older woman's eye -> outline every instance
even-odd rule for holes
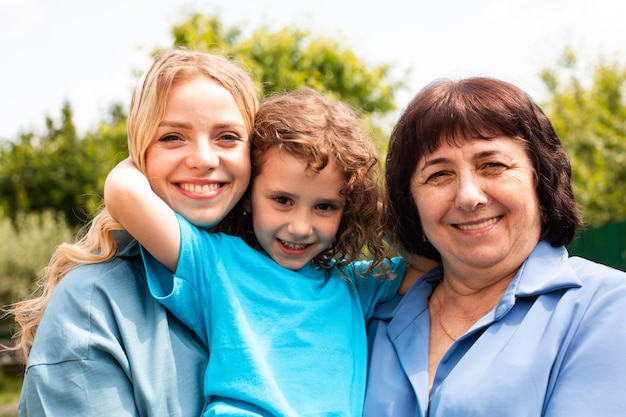
[[[499,162],[491,162],[484,164],[482,168],[485,172],[490,173],[499,173],[507,169],[507,165],[504,164]]]
[[[427,182],[436,181],[440,180],[448,176],[449,174],[448,172],[444,171],[436,171],[438,172],[431,173],[427,178]]]

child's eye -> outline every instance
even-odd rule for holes
[[[292,200],[287,197],[280,196],[277,196],[273,197],[273,200],[282,205],[286,205],[290,204],[291,201]]]
[[[322,203],[317,205],[317,209],[323,211],[328,211],[337,210],[338,208],[335,204],[327,203]]]

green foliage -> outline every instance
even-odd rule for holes
[[[195,50],[216,51],[223,53],[232,53],[236,48],[241,32],[238,28],[226,28],[218,16],[208,16],[198,13],[191,13],[184,22],[174,26],[171,31],[173,39],[173,47],[184,47]]]
[[[0,306],[5,306],[25,298],[34,289],[33,285],[41,275],[43,268],[47,265],[55,247],[60,243],[73,241],[74,232],[67,223],[63,214],[50,211],[45,211],[41,213],[21,214],[16,215],[15,222],[0,215],[0,235],[4,241],[0,248]],[[1,328],[2,334],[6,328]]]
[[[17,416],[16,410],[13,410],[6,405],[15,403],[18,401],[22,385],[23,378],[21,374],[16,375],[6,371],[0,367],[0,417]]]
[[[73,240],[71,231],[87,222],[101,207],[101,197],[105,178],[110,169],[127,155],[126,138],[126,115],[121,105],[113,103],[108,119],[101,122],[97,129],[79,137],[74,126],[71,105],[65,102],[58,121],[46,117],[44,133],[28,132],[13,141],[0,143],[0,235],[5,243],[0,250],[0,304],[5,305],[25,297],[58,243]],[[172,28],[173,46],[223,53],[235,58],[248,68],[258,82],[261,96],[269,96],[304,86],[312,87],[347,102],[362,113],[366,127],[378,140],[379,148],[384,151],[387,139],[375,122],[396,109],[394,93],[403,86],[401,82],[389,80],[389,67],[385,65],[370,67],[339,41],[313,35],[309,32],[287,28],[274,30],[261,26],[245,39],[238,27],[225,27],[219,18],[196,13]]]
[[[611,222],[626,219],[626,103],[624,96],[626,89],[626,68],[615,62],[606,62],[603,58],[594,66],[588,79],[580,72],[575,54],[567,48],[555,69],[546,69],[540,74],[550,95],[545,107],[572,160],[573,170],[573,185],[576,196],[582,207],[585,219],[589,226],[595,227]]]
[[[39,212],[50,210],[62,212],[68,222],[74,225],[86,223],[94,212],[101,208],[101,198],[104,181],[108,172],[125,154],[126,135],[125,130],[125,116],[119,105],[114,105],[111,110],[111,122],[102,122],[97,132],[89,133],[83,138],[78,137],[73,123],[71,106],[67,103],[62,108],[61,122],[57,124],[50,118],[46,118],[46,131],[39,135],[33,132],[24,134],[15,142],[8,142],[0,151],[0,212],[15,221],[18,213]]]
[[[338,41],[322,37],[316,37],[307,32],[285,28],[273,31],[263,26],[244,39],[238,27],[225,27],[218,17],[196,13],[172,28],[173,46],[223,53],[236,58],[246,66],[257,79],[263,96],[291,90],[303,85],[315,88],[350,104],[361,112],[367,127],[373,134],[382,153],[386,144],[386,137],[376,123],[395,108],[394,93],[403,84],[389,80],[389,67],[384,65],[371,68]],[[70,104],[66,102],[62,109],[59,123],[47,117],[44,133],[29,132],[21,135],[17,140],[0,144],[0,212],[15,221],[18,213],[39,212],[50,209],[63,213],[71,225],[84,225],[101,207],[101,196],[106,175],[113,166],[127,155],[126,140],[126,115],[118,103],[111,107],[109,120],[101,122],[98,128],[82,137],[77,137]]]
[[[188,48],[222,53],[235,58],[247,67],[260,85],[262,96],[266,97],[292,90],[302,86],[307,86],[326,93],[330,96],[345,101],[359,111],[373,134],[381,151],[386,145],[387,138],[376,124],[392,111],[396,110],[395,93],[404,86],[403,82],[390,79],[390,66],[384,65],[370,67],[350,50],[344,47],[342,41],[315,35],[309,32],[286,27],[275,30],[263,26],[253,31],[249,37],[242,39],[242,31],[237,28],[226,28],[219,18],[196,13],[190,15],[185,22],[173,27],[174,46],[183,46]]]
[[[226,28],[218,17],[194,13],[189,16],[186,21],[173,27],[174,46],[183,46],[187,48],[224,53],[241,61],[253,74],[261,86],[264,96],[289,91],[301,86],[307,86],[333,95],[347,102],[367,115],[376,114],[383,115],[396,109],[394,93],[405,85],[401,82],[389,80],[391,66],[381,65],[370,68],[350,50],[345,48],[342,41],[314,35],[310,32],[286,27],[276,30],[263,26],[253,31],[249,37],[242,39],[242,31],[236,27]]]
[[[386,65],[370,66],[343,45],[342,40],[316,36],[307,31],[284,27],[275,30],[265,26],[246,32],[251,34],[245,37],[240,27],[226,27],[218,17],[192,13],[181,23],[172,27],[172,45],[226,54],[243,63],[258,81],[262,95],[266,97],[302,86],[312,87],[345,101],[361,112],[367,128],[375,137],[383,158],[388,136],[378,123],[396,109],[394,95],[405,84],[390,79],[390,67]],[[596,226],[626,218],[626,105],[624,101],[626,70],[616,63],[600,60],[590,74],[580,74],[576,55],[567,48],[553,68],[544,70],[541,75],[549,93],[545,106],[572,159],[574,174],[574,188],[589,226]],[[49,209],[64,213],[71,226],[85,223],[100,208],[103,183],[109,169],[127,154],[124,111],[118,103],[111,107],[109,120],[103,121],[97,129],[79,138],[74,127],[70,104],[64,104],[59,123],[47,118],[45,133],[25,132],[17,140],[0,144],[0,212],[14,221],[19,212],[40,212]]]

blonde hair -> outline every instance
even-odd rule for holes
[[[381,190],[379,186],[380,168],[376,147],[362,127],[355,111],[345,103],[328,99],[318,92],[308,88],[303,88],[268,99],[261,104],[255,120],[254,132],[251,138],[252,183],[262,168],[265,154],[270,149],[277,148],[307,163],[307,168],[318,173],[332,160],[346,177],[342,193],[345,198],[344,212],[333,245],[314,258],[313,262],[323,268],[340,267],[358,259],[366,248],[373,260],[370,270],[381,264],[385,257],[386,250],[383,239],[381,214],[377,204],[381,201]],[[244,239],[253,246],[259,247],[249,224],[243,231]]]
[[[168,95],[173,85],[179,81],[205,77],[214,81],[231,93],[241,112],[249,134],[252,132],[255,114],[258,108],[258,92],[251,77],[244,69],[223,56],[196,51],[177,49],[160,54],[147,71],[141,77],[131,99],[127,123],[128,144],[129,154],[141,171],[145,173],[145,156],[159,122],[165,111]],[[77,265],[107,262],[116,256],[118,248],[112,232],[118,230],[124,230],[122,226],[109,215],[106,209],[102,209],[79,235],[77,240],[74,244],[64,243],[57,247],[39,282],[39,294],[33,298],[16,303],[8,312],[13,315],[20,328],[13,337],[17,340],[15,349],[21,350],[24,362],[27,359],[36,331],[52,293],[63,277]]]

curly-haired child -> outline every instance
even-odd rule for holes
[[[266,100],[257,113],[251,141],[251,184],[243,201],[242,226],[238,237],[198,228],[173,211],[152,193],[145,177],[127,160],[113,170],[106,182],[105,197],[108,210],[141,242],[151,293],[200,336],[211,352],[205,376],[206,415],[293,416],[361,416],[367,365],[366,323],[377,304],[397,294],[404,278],[404,288],[420,274],[400,258],[387,258],[383,239],[378,178],[379,165],[375,147],[362,128],[355,112],[345,103],[330,100],[312,89],[302,89]],[[198,198],[216,198],[229,181],[218,165],[221,155],[204,184],[181,184],[181,193],[198,193]],[[214,151],[228,153],[228,146],[221,146]],[[233,134],[233,148],[242,144]]]

